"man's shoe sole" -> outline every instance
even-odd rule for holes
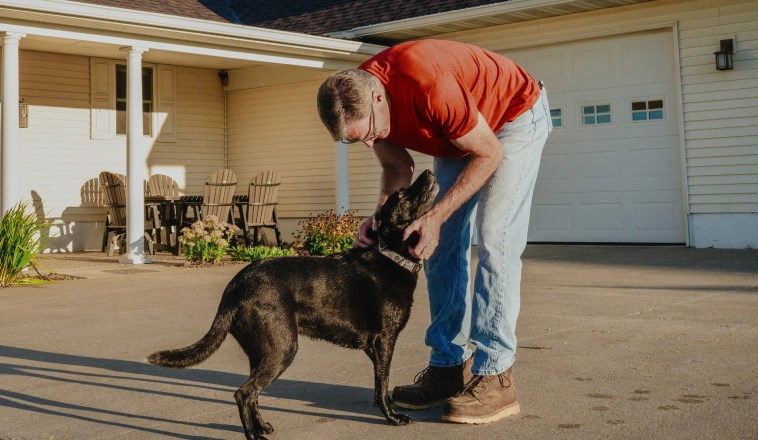
[[[454,423],[477,424],[484,424],[496,421],[509,416],[517,414],[520,412],[520,406],[518,402],[502,409],[501,410],[490,415],[474,417],[475,416],[458,416],[443,414],[442,416],[442,420]]]
[[[421,410],[433,408],[442,406],[447,400],[447,398],[432,402],[423,404],[410,403],[395,401],[391,401],[392,405],[400,408],[412,410]]]

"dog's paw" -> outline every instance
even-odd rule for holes
[[[410,416],[403,414],[396,414],[390,419],[389,420],[390,424],[394,426],[404,426],[415,422],[413,420]]]
[[[274,432],[274,428],[273,427],[270,423],[264,422],[264,424],[259,426],[255,426],[255,432],[257,435],[266,434],[270,434]]]

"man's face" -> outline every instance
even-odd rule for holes
[[[350,144],[353,143],[363,143],[370,148],[377,142],[389,135],[390,129],[389,107],[383,95],[373,90],[372,95],[372,103],[369,115],[364,119],[350,121],[346,123],[346,131],[347,137],[343,142]]]

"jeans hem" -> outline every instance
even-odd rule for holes
[[[485,376],[489,376],[496,375],[502,373],[507,370],[512,366],[514,362],[511,363],[504,367],[497,367],[493,369],[482,369],[474,370],[472,367],[472,374],[476,375]]]
[[[438,367],[449,367],[458,366],[464,364],[472,355],[471,351],[470,353],[469,351],[468,356],[464,356],[460,361],[454,362],[449,361],[441,362],[430,360],[429,362],[429,366]]]

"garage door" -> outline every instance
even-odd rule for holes
[[[545,82],[555,127],[545,147],[534,195],[529,234],[529,242],[685,243],[685,231],[678,131],[678,107],[673,62],[675,56],[671,32],[656,32],[545,47],[503,54],[525,67],[535,78]]]

